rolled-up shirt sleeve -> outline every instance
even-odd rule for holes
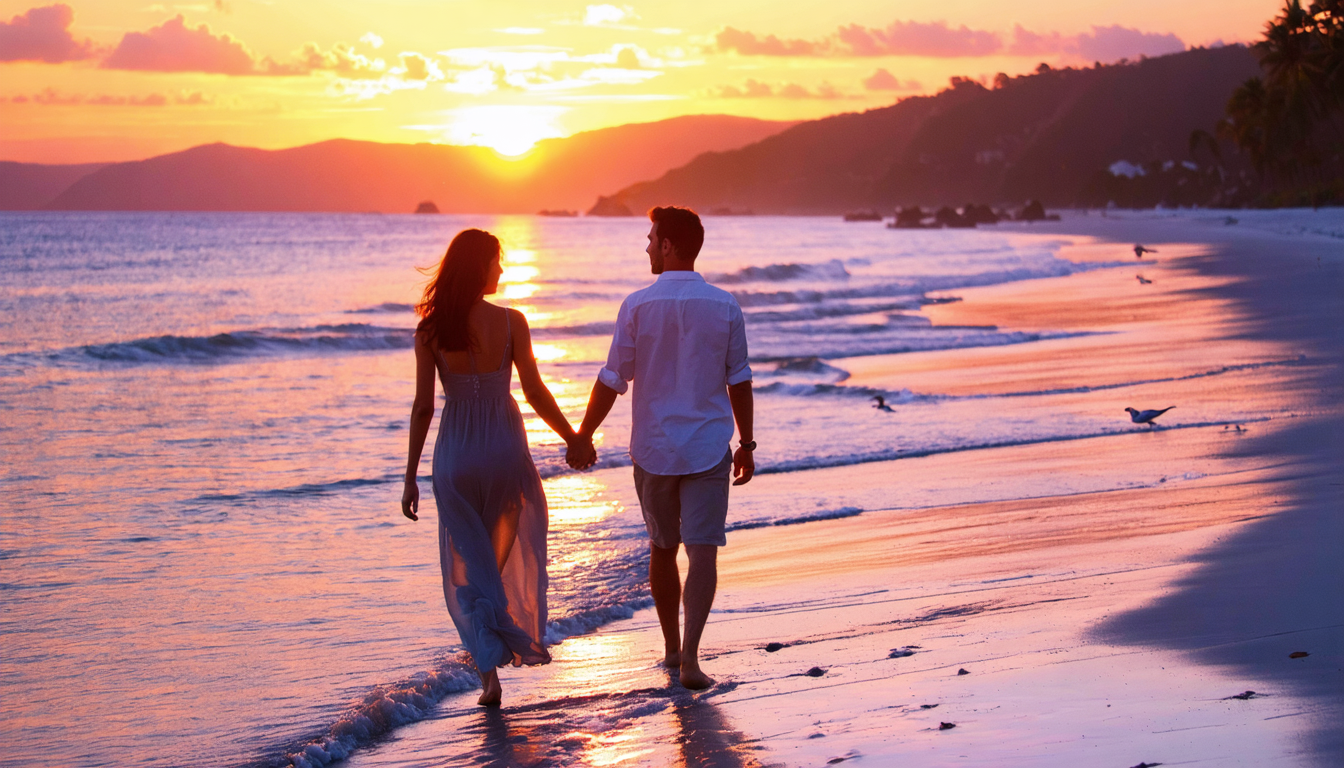
[[[616,327],[609,353],[606,366],[599,371],[598,378],[601,383],[620,394],[625,394],[628,389],[628,382],[634,378],[635,364],[635,337],[631,313],[628,303],[623,303],[618,312]]]
[[[748,351],[743,314],[739,306],[734,303],[730,310],[730,326],[728,348],[726,360],[727,380],[729,386],[752,380],[752,372],[748,362]]]

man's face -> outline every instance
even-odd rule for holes
[[[663,273],[664,269],[664,255],[662,247],[662,242],[658,235],[657,231],[658,225],[653,221],[648,236],[649,243],[645,251],[649,255],[652,273],[656,275]]]

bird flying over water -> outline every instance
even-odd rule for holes
[[[871,399],[876,401],[876,403],[873,407],[878,410],[888,412],[894,412],[892,408],[885,403],[885,398],[881,395],[875,395]]]
[[[1141,275],[1136,275],[1136,278],[1140,284],[1145,284],[1143,285],[1151,284],[1153,281],[1150,279],[1148,279]]]
[[[1130,407],[1124,408],[1130,415],[1132,422],[1138,424],[1148,424],[1150,428],[1155,426],[1154,419],[1175,407],[1171,406],[1160,410],[1152,409],[1140,411]]]
[[[1155,249],[1148,248],[1140,244],[1135,244],[1133,249],[1136,255],[1136,257],[1141,259],[1145,253],[1158,253]]]

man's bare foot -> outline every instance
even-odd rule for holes
[[[681,654],[679,650],[675,650],[673,651],[667,651],[662,662],[662,666],[669,668],[679,668],[681,665]]]
[[[680,681],[683,686],[690,690],[701,690],[706,689],[714,685],[716,681],[701,671],[697,663],[692,662],[688,663],[683,663],[680,667]]]
[[[478,705],[489,707],[496,707],[500,705],[502,697],[502,690],[496,670],[492,670],[482,676],[483,688],[483,692],[478,700]]]

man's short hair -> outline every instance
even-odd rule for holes
[[[648,213],[649,219],[657,225],[657,234],[660,240],[665,239],[669,240],[680,258],[694,260],[703,246],[704,236],[704,228],[699,217],[692,209],[669,206],[651,208]]]

